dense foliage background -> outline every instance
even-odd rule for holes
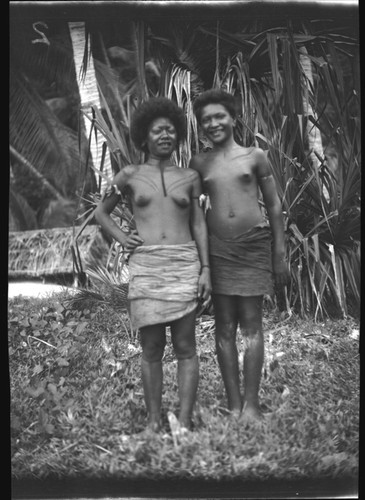
[[[185,110],[188,126],[188,137],[175,158],[181,167],[186,167],[192,154],[210,145],[198,130],[192,111],[192,101],[200,92],[213,86],[223,87],[236,96],[241,115],[235,137],[240,144],[260,146],[267,151],[283,205],[287,238],[287,250],[292,280],[281,301],[282,307],[318,317],[356,315],[360,311],[360,114],[359,51],[357,18],[353,10],[336,17],[295,15],[288,17],[280,8],[276,15],[209,15],[197,17],[179,14],[127,16],[86,16],[83,22],[70,22],[64,17],[22,18],[14,15],[11,20],[10,142],[11,146],[10,212],[11,230],[86,224],[92,220],[92,210],[105,179],[128,163],[142,160],[129,138],[129,120],[137,104],[152,95],[166,95],[177,101]],[[86,81],[95,88],[95,102],[84,101]],[[91,148],[92,137],[98,141],[98,158]],[[120,206],[115,216],[124,218]]]

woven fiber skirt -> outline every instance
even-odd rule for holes
[[[271,243],[272,240],[270,227],[266,225],[260,224],[232,239],[220,239],[213,235],[209,236],[209,242],[212,288],[212,293],[218,294],[248,296],[256,296],[273,293],[272,270]]]
[[[137,329],[146,326],[169,323],[185,316],[194,310],[197,306],[198,300],[198,283],[201,266],[195,240],[185,244],[173,245],[160,245],[140,246],[136,248],[129,258],[129,269],[130,277],[128,297],[130,304],[130,314],[133,327]]]

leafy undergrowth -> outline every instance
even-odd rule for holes
[[[169,426],[167,411],[178,412],[176,361],[169,341],[164,355],[163,432],[149,437],[137,434],[144,429],[146,418],[140,374],[140,349],[137,338],[130,333],[128,317],[112,310],[105,304],[89,309],[75,310],[65,307],[67,295],[53,295],[46,299],[16,298],[9,301],[9,356],[11,395],[12,476],[17,479],[57,477],[128,478],[169,478],[266,480],[358,476],[359,394],[359,355],[358,324],[352,319],[316,323],[296,317],[283,317],[267,311],[264,318],[266,359],[259,397],[266,415],[263,423],[246,426],[230,420],[225,411],[226,402],[215,354],[213,317],[204,316],[197,321],[197,341],[200,364],[200,383],[192,430],[187,437],[173,438]],[[244,342],[240,346],[240,361],[243,362]]]

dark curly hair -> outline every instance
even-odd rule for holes
[[[130,136],[137,148],[146,152],[147,152],[144,145],[148,133],[148,129],[152,121],[161,117],[170,119],[174,125],[177,133],[177,140],[179,144],[186,136],[186,122],[183,110],[172,100],[164,97],[153,97],[144,102],[137,108],[132,117],[130,129]]]
[[[220,104],[225,107],[232,117],[232,118],[236,118],[237,112],[236,102],[234,96],[220,89],[211,89],[204,92],[198,96],[195,100],[193,104],[193,109],[199,124],[201,120],[202,111],[204,107],[210,104]]]

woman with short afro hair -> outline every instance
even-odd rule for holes
[[[134,114],[131,127],[131,137],[138,148],[146,152],[144,163],[126,166],[115,176],[111,188],[98,204],[95,213],[96,221],[131,254],[128,262],[130,278],[128,294],[131,320],[134,328],[139,330],[142,349],[141,371],[144,394],[148,415],[148,431],[159,432],[161,424],[162,383],[163,379],[162,360],[166,343],[166,327],[170,326],[172,344],[178,361],[179,421],[182,429],[189,429],[198,386],[199,368],[195,337],[195,323],[198,304],[204,308],[209,304],[211,289],[208,250],[208,237],[204,214],[198,202],[202,192],[200,175],[193,170],[176,166],[171,158],[178,144],[185,136],[185,119],[183,111],[171,100],[164,98],[153,98],[141,104]],[[129,193],[137,231],[125,234],[110,215],[119,201],[122,190]]]
[[[135,111],[131,121],[130,134],[132,140],[138,149],[148,153],[145,142],[150,124],[156,117],[156,115],[161,116],[161,113],[165,117],[170,119],[176,129],[177,137],[177,144],[181,143],[186,138],[186,122],[183,110],[177,106],[177,104],[168,98],[160,97],[154,97],[142,103],[136,111]]]

